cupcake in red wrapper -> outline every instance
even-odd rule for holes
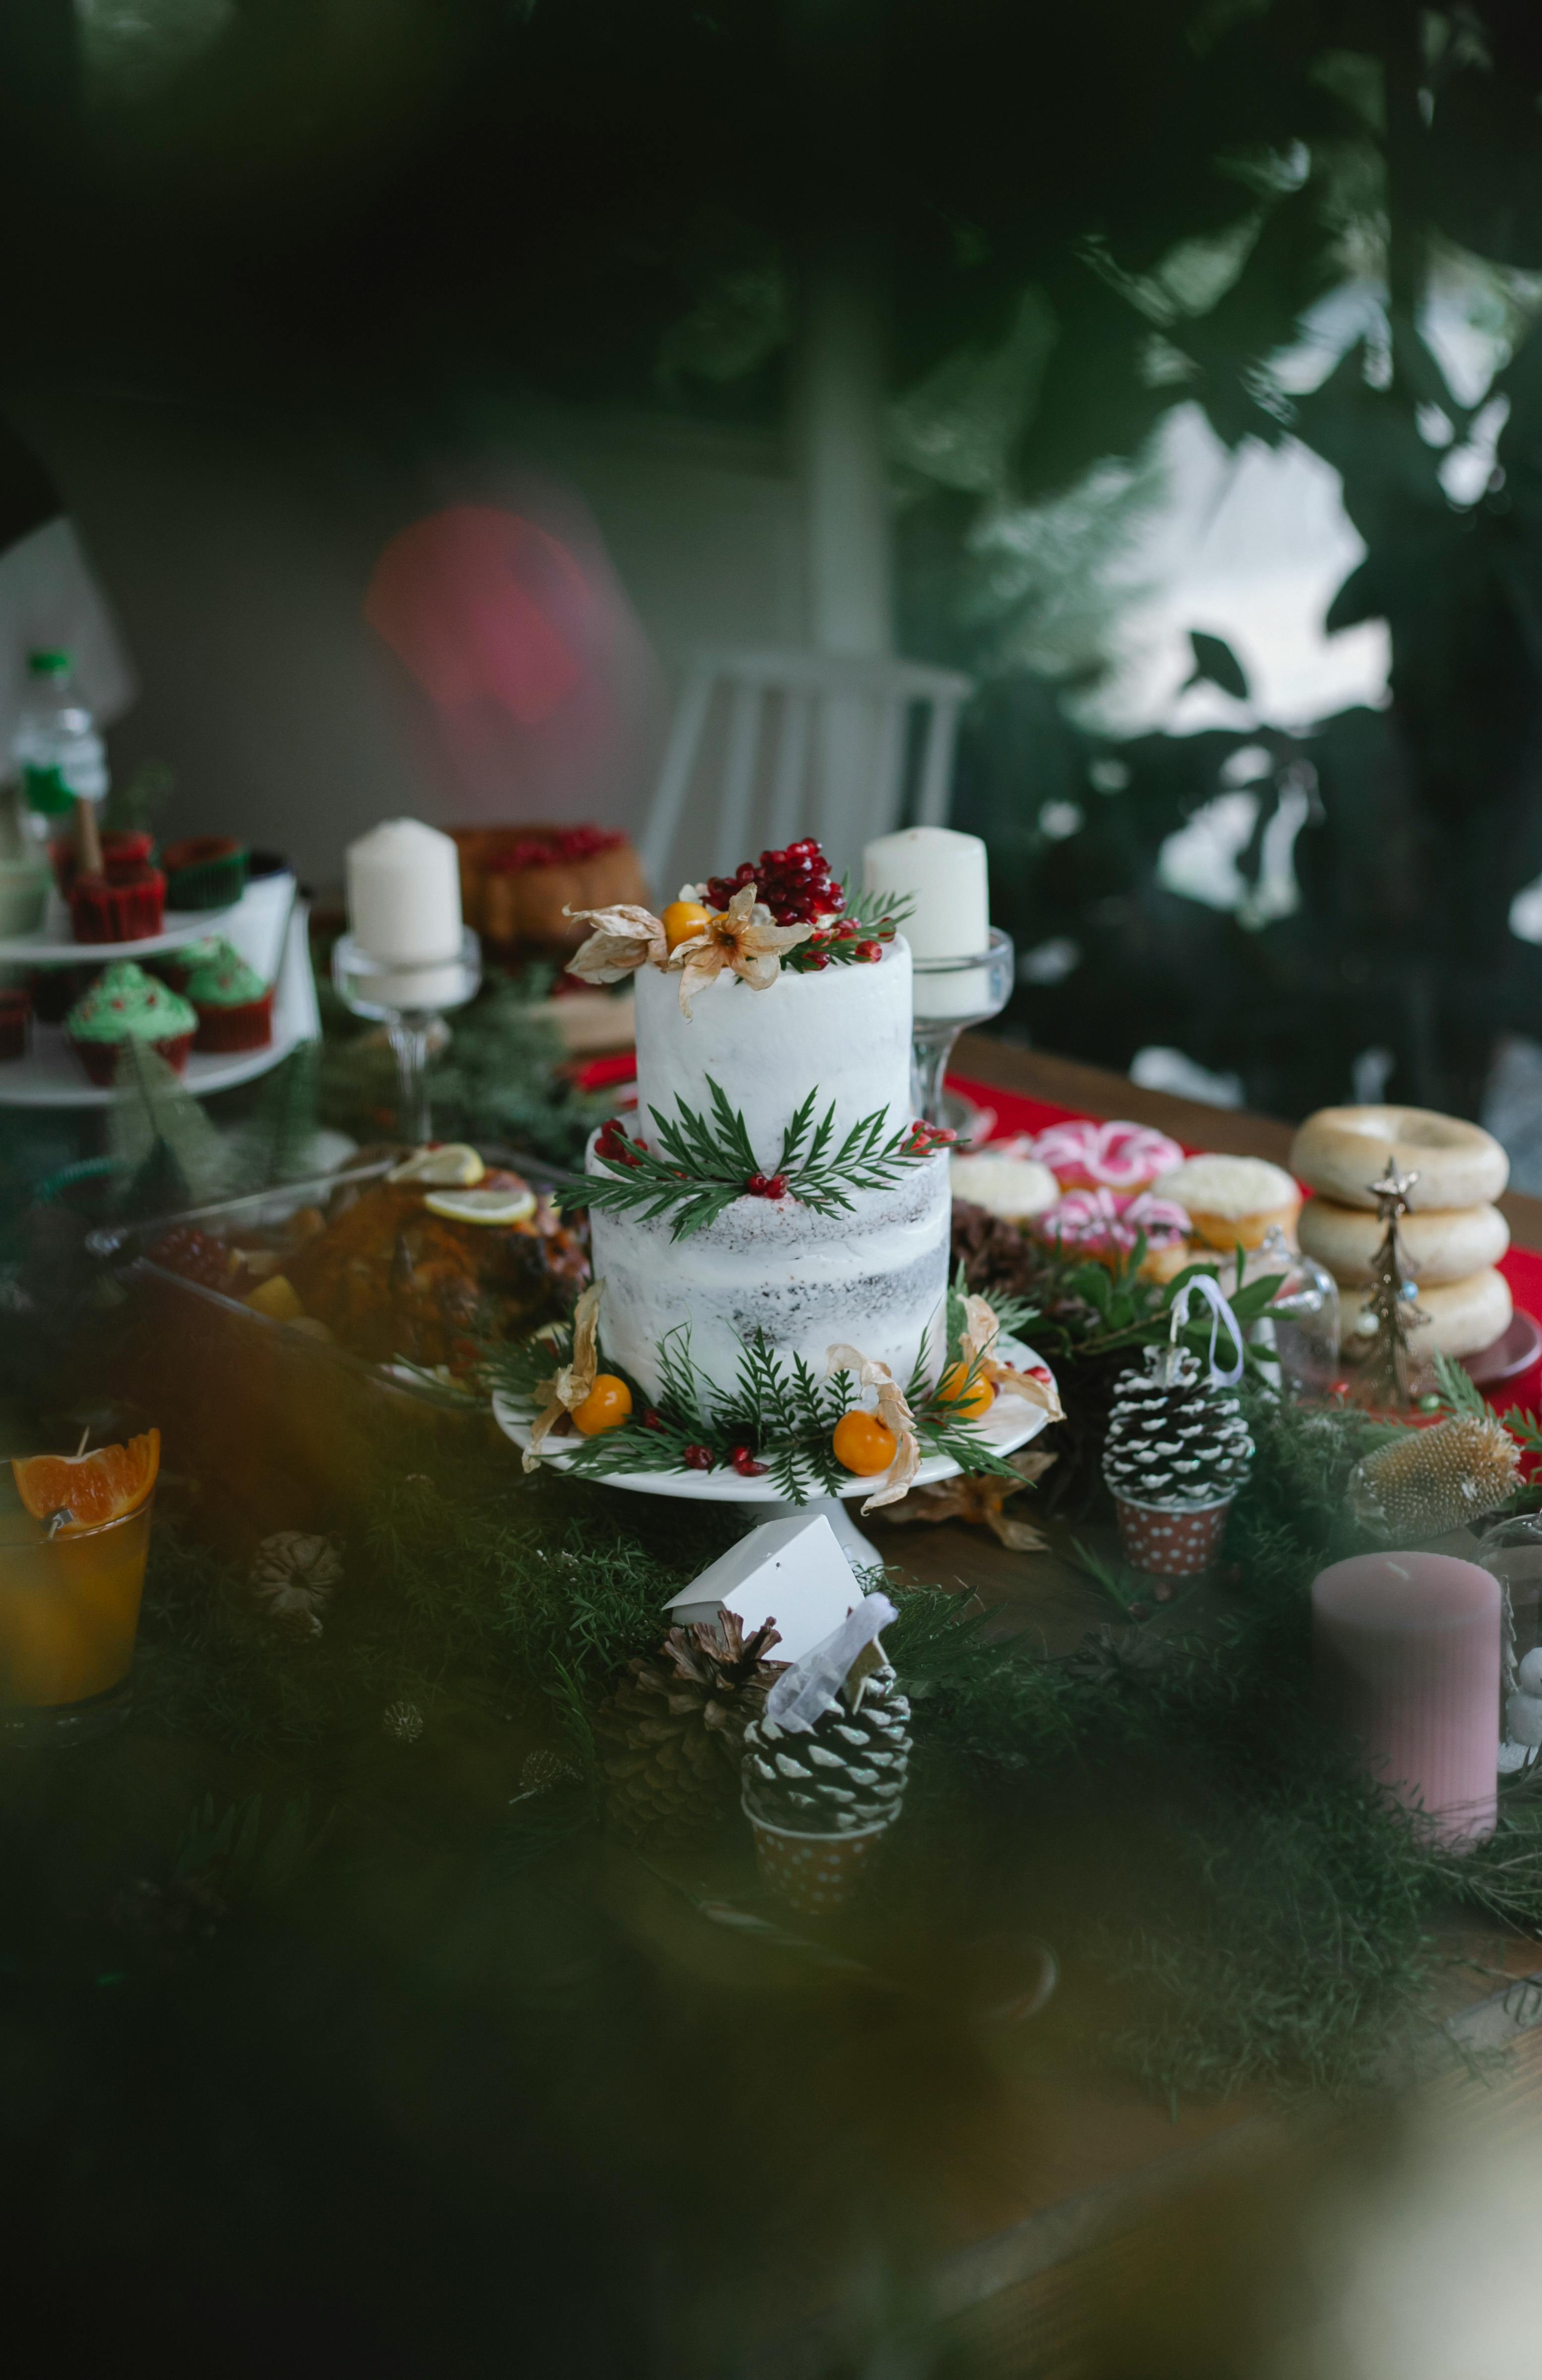
[[[114,884],[105,875],[80,875],[76,878],[70,897],[73,939],[85,944],[131,941],[157,934],[162,930],[166,889],[164,877],[153,868],[140,867],[125,880]]]
[[[100,835],[103,874],[110,884],[119,885],[131,880],[151,865],[154,843],[150,833],[137,829],[103,830]],[[62,895],[68,900],[80,871],[79,847],[72,836],[53,840],[48,846],[55,880]]]
[[[212,836],[190,837],[164,846],[161,858],[168,887],[166,896],[169,905],[179,910],[214,909],[231,905],[239,900],[245,889],[248,856],[246,848],[230,838]]]
[[[185,1067],[198,1019],[190,1003],[129,960],[113,963],[69,1012],[65,1025],[71,1045],[91,1082],[108,1087],[115,1082],[120,1056],[130,1042],[152,1050],[179,1073]]]
[[[185,997],[193,1005],[198,1020],[195,1046],[201,1051],[231,1053],[267,1047],[271,1042],[273,991],[228,943],[222,943],[188,972],[184,986]]]
[[[31,1006],[30,990],[23,988],[0,989],[0,1063],[20,1060],[26,1053],[28,1026]]]

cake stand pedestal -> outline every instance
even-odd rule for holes
[[[710,1472],[585,1472],[583,1477],[622,1490],[674,1498],[683,1504],[728,1501],[754,1507],[755,1524],[799,1513],[827,1517],[850,1564],[858,1572],[883,1565],[886,1557],[860,1529],[848,1507],[866,1499],[878,1484],[875,1479],[854,1477],[833,1497],[812,1495],[800,1506],[785,1499],[769,1478],[744,1478],[728,1464]],[[1000,1396],[977,1426],[990,1452],[1004,1458],[1038,1436],[1050,1419],[1045,1410],[1013,1395]],[[527,1415],[505,1396],[496,1394],[492,1404],[497,1425],[521,1451],[528,1446],[530,1431]],[[950,1457],[925,1453],[912,1486],[927,1486],[954,1476],[962,1467]],[[1002,1339],[1000,1357],[1021,1370],[1043,1362],[1034,1350],[1016,1339]],[[540,1460],[557,1472],[572,1468],[560,1441],[547,1440]]]
[[[447,1010],[462,1007],[474,998],[481,980],[480,939],[472,929],[463,928],[459,950],[452,958],[419,965],[381,961],[369,953],[351,933],[341,936],[334,947],[332,967],[334,989],[353,1014],[384,1024],[396,1064],[398,1084],[398,1123],[402,1138],[412,1148],[426,1144],[432,1135],[427,1070],[431,1033]]]

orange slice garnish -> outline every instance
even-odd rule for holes
[[[161,1441],[157,1427],[121,1445],[110,1446],[74,1457],[52,1455],[11,1459],[17,1489],[27,1512],[41,1522],[63,1509],[71,1516],[57,1531],[62,1536],[102,1526],[136,1510],[148,1497],[158,1475]]]

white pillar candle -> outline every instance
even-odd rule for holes
[[[349,846],[346,855],[346,887],[349,927],[356,941],[370,958],[385,965],[408,967],[456,959],[461,949],[462,925],[458,851],[452,838],[417,820],[401,819],[385,822]]]
[[[978,837],[939,827],[915,827],[882,837],[867,845],[863,856],[865,889],[909,899],[913,906],[902,928],[916,961],[972,958],[987,952],[990,941],[989,888],[986,846]],[[915,977],[914,1009],[918,1020],[977,1015],[988,1002],[988,979],[983,967],[929,976],[922,965]]]

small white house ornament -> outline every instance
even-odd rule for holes
[[[862,1599],[861,1589],[828,1521],[823,1515],[796,1514],[756,1527],[666,1605],[671,1625],[704,1624],[716,1630],[720,1610],[731,1610],[740,1621],[747,1636],[768,1620],[774,1620],[779,1633],[776,1659],[795,1663],[823,1641]]]

